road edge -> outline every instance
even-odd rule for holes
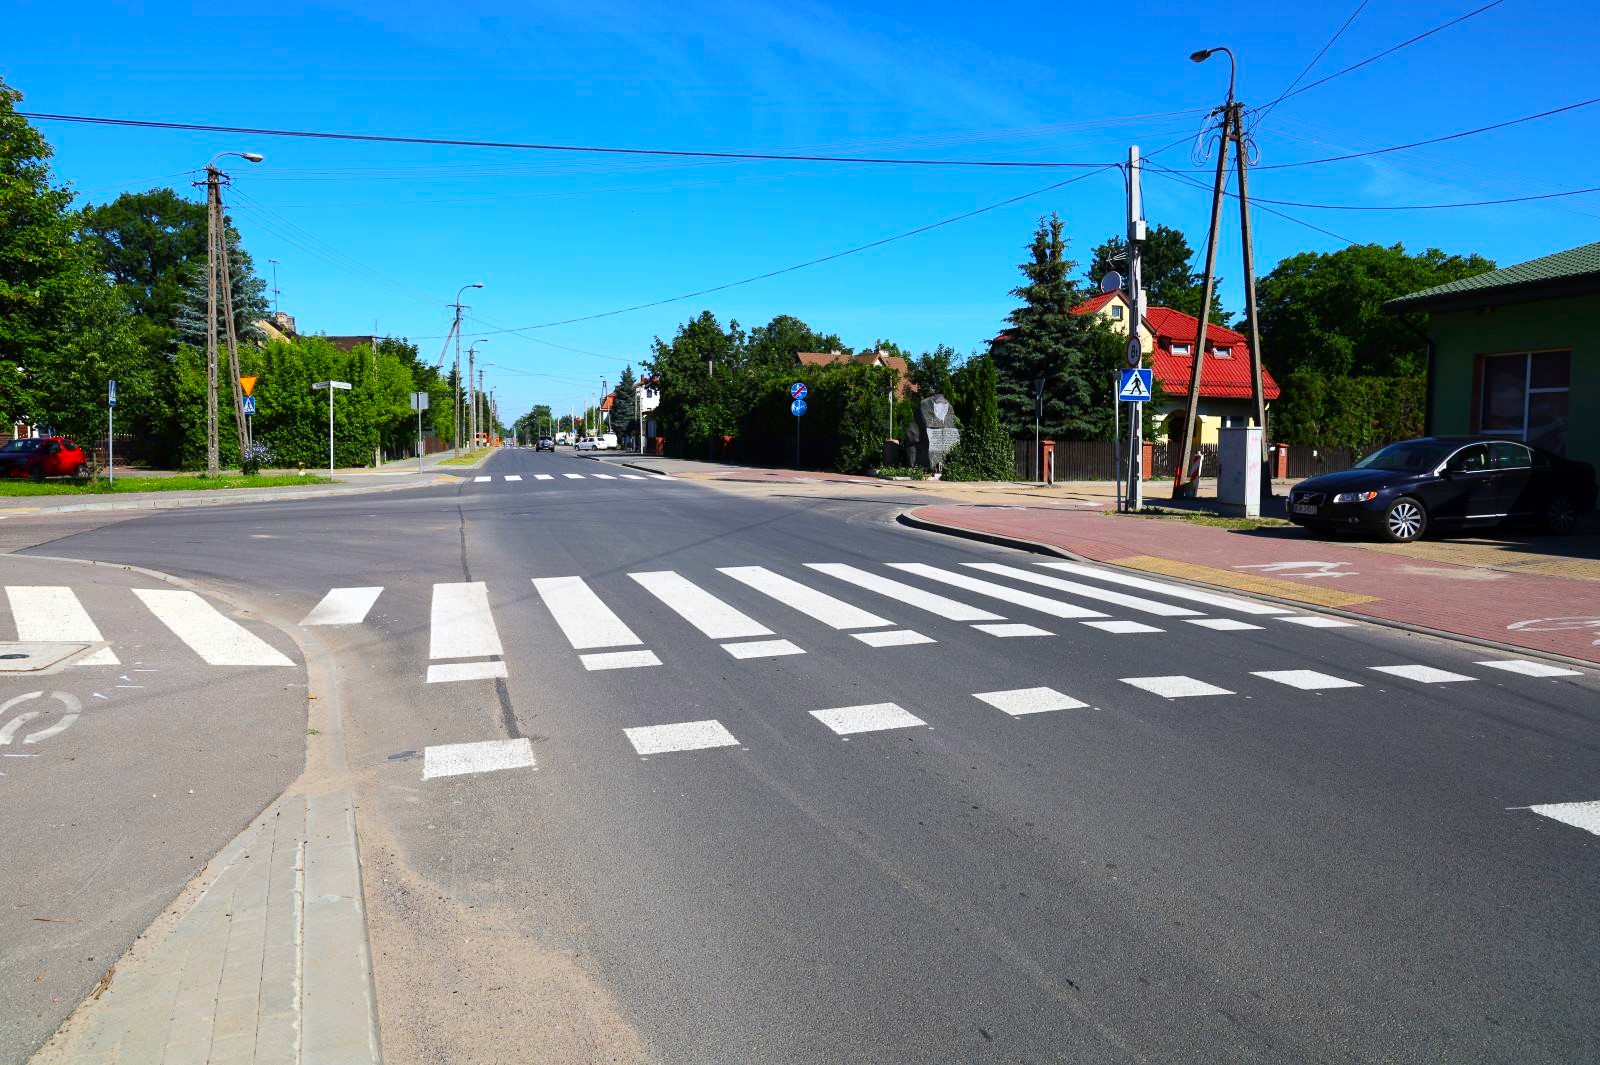
[[[149,499],[72,504],[50,507],[0,507],[0,512],[21,517],[40,517],[72,513],[128,511],[155,511],[257,503],[267,503],[381,493],[428,487],[438,487],[441,483],[436,479],[428,484],[399,483],[343,488],[324,487],[301,489],[221,489],[205,496],[185,496],[173,499]],[[257,495],[241,496],[240,492],[261,492]]]

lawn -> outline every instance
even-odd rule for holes
[[[55,480],[40,482],[17,478],[0,478],[0,496],[81,495],[166,491],[192,491],[299,486],[330,483],[326,477],[286,475],[256,476],[226,475],[213,478],[202,475],[185,475],[165,477],[141,477],[134,474],[116,477],[114,484],[102,479],[89,481]]]
[[[491,448],[479,448],[465,454],[439,461],[438,465],[472,465],[491,452]]]

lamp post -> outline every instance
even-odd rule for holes
[[[329,479],[333,481],[334,473],[334,391],[339,390],[350,390],[353,386],[348,382],[333,380],[328,380],[314,383],[312,387],[314,391],[326,389],[328,393],[329,457]]]
[[[460,368],[461,355],[460,336],[460,328],[462,313],[461,295],[468,289],[481,289],[485,286],[481,282],[464,285],[460,288],[453,304],[455,315],[452,329],[455,339],[455,356],[453,374],[455,382],[454,412],[455,438],[455,449],[460,450],[462,441],[462,398]]]

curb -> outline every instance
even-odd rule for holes
[[[375,494],[422,487],[434,487],[437,482],[412,484],[390,484],[344,488],[322,488],[281,490],[225,489],[217,491],[216,496],[186,496],[170,499],[151,499],[72,504],[49,507],[0,507],[0,511],[10,511],[20,516],[46,516],[54,514],[138,510],[163,510],[324,498],[339,496]],[[253,491],[262,493],[246,496],[237,493]]]
[[[1534,656],[1552,662],[1594,670],[1600,663],[1521,645],[1506,643],[1411,623],[1278,597],[1190,579],[1162,574],[1161,579],[1197,588],[1249,598],[1307,613],[1316,613],[1351,621],[1367,623],[1405,632],[1464,643],[1502,652]],[[909,510],[902,510],[895,518],[899,524],[921,531],[962,538],[999,546],[1137,573],[1143,572],[1067,550],[1058,546],[1024,538],[946,525],[916,516]]]

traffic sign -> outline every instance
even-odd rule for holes
[[[792,399],[797,400],[804,400],[808,395],[808,389],[805,383],[797,382],[792,385],[790,390]]]
[[[1121,372],[1118,395],[1118,400],[1132,402],[1147,402],[1151,399],[1152,369],[1129,369]]]
[[[243,399],[243,414],[250,417],[256,413],[256,403],[253,396],[246,395]]]
[[[807,411],[807,404],[804,399],[797,398],[791,402],[791,413],[797,418],[804,415]]]
[[[1142,346],[1137,336],[1130,338],[1126,351],[1126,361],[1129,368],[1138,368],[1142,363],[1143,359]]]
[[[108,406],[114,408],[117,404],[117,389],[115,380],[108,380]]]
[[[429,393],[425,392],[415,392],[411,394],[411,410],[421,413],[420,412],[429,410]]]
[[[252,395],[254,386],[258,379],[256,376],[240,376],[238,380],[244,396],[248,397]]]

